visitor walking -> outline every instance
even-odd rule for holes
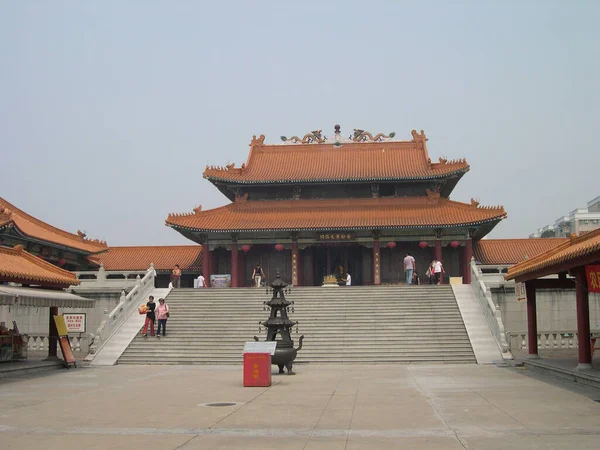
[[[149,300],[146,304],[146,316],[142,334],[143,337],[147,337],[147,333],[148,325],[150,325],[150,330],[151,336],[155,335],[154,325],[155,319],[155,312],[156,304],[153,296],[149,296]]]
[[[182,272],[179,265],[177,263],[172,271],[172,279],[173,287],[176,288],[180,288],[181,286],[181,276]]]
[[[346,275],[346,286],[351,286],[352,282],[351,284],[351,276],[349,272],[347,272]]]
[[[418,274],[415,270],[415,272],[413,272],[412,284],[415,285],[420,285],[420,279]]]
[[[434,273],[435,265],[436,260],[434,258],[430,264],[426,272],[426,275],[429,279],[429,284],[432,285],[435,283],[435,277]]]
[[[156,312],[158,323],[157,333],[156,335],[158,339],[160,337],[161,329],[163,333],[163,337],[166,336],[166,327],[167,319],[169,316],[169,307],[165,302],[164,298],[160,298],[158,307],[156,308]]]
[[[197,280],[197,288],[203,288],[207,287],[206,284],[205,278],[204,278],[202,273],[201,272]]]
[[[409,253],[407,253],[405,258],[404,259],[404,269],[406,276],[406,282],[408,285],[412,285],[414,266],[415,268],[415,260],[413,256]]]
[[[252,277],[254,281],[257,288],[260,288],[262,280],[265,276],[262,268],[260,264],[261,263],[257,263],[255,268],[254,269]]]
[[[435,260],[434,265],[434,271],[435,281],[436,285],[440,285],[441,281],[442,274],[446,272],[445,271],[442,264],[440,260]]]

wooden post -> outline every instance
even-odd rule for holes
[[[435,246],[435,259],[443,263],[442,258],[442,244],[441,237],[437,237],[436,239]],[[440,284],[443,284],[443,272],[441,272],[440,275]]]
[[[539,358],[538,349],[537,324],[536,299],[536,290],[534,284],[535,279],[525,283],[527,300],[527,316],[528,338],[528,358]]]
[[[464,267],[465,269],[463,279],[463,284],[471,284],[471,270],[470,266],[472,257],[473,255],[472,238],[467,238],[467,239],[464,251]]]
[[[577,319],[579,361],[576,370],[589,370],[593,368],[591,354],[590,331],[589,308],[589,304],[587,280],[584,266],[576,269],[575,273],[576,283],[576,297]]]
[[[238,272],[239,268],[238,259],[238,246],[237,242],[232,242],[231,247],[231,287],[239,287],[239,276]]]
[[[381,285],[381,277],[380,254],[380,243],[379,239],[374,239],[373,244],[373,285]]]
[[[210,288],[211,261],[210,252],[208,243],[202,244],[203,264],[203,275],[205,279],[206,286]]]
[[[50,360],[54,359],[58,359],[57,352],[58,336],[58,332],[54,320],[53,316],[58,315],[58,307],[49,307],[49,330],[48,351],[48,355],[47,359]]]
[[[292,241],[292,248],[291,256],[292,260],[291,262],[292,272],[292,286],[296,286],[300,285],[299,280],[299,257],[298,244],[296,241]]]

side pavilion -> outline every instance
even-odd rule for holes
[[[589,302],[589,292],[600,292],[600,229],[578,237],[574,235],[567,241],[533,258],[524,261],[510,268],[504,279],[509,280],[514,280],[518,283],[525,283],[527,301],[528,347],[529,358],[538,358],[538,343],[536,303],[536,291],[540,289],[571,289],[575,286],[576,294],[577,326],[579,357],[577,370],[592,369],[592,353],[590,327]],[[552,275],[558,275],[558,278],[543,278]],[[575,278],[567,279],[567,274]]]

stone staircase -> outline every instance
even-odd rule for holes
[[[427,286],[302,287],[294,288],[286,298],[294,303],[295,312],[289,314],[291,319],[299,322],[299,333],[292,334],[296,347],[299,335],[305,334],[303,349],[299,353],[296,363],[477,363],[451,286]],[[173,289],[166,299],[171,313],[167,325],[167,336],[163,338],[136,336],[118,360],[118,364],[241,364],[243,344],[256,335],[263,341],[266,331],[259,332],[259,323],[268,317],[269,311],[263,310],[263,302],[270,298],[263,289],[240,288],[219,290],[211,289]]]

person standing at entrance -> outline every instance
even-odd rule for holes
[[[415,268],[415,260],[410,253],[407,253],[405,258],[404,259],[404,269],[406,277],[406,282],[408,285],[412,285],[414,266]]]
[[[154,297],[149,295],[149,300],[146,304],[147,311],[144,325],[142,333],[142,337],[147,337],[147,333],[148,325],[150,325],[150,330],[151,336],[155,335],[154,325],[155,319],[155,311],[156,305],[154,301]]]
[[[180,288],[181,286],[181,276],[182,272],[179,265],[177,264],[176,263],[175,267],[172,272],[172,279],[173,287],[176,288]]]
[[[201,272],[197,280],[197,288],[204,288],[206,287],[206,283],[205,278],[204,278],[202,273]]]
[[[441,281],[441,277],[443,273],[445,273],[442,263],[439,260],[435,260],[433,266],[434,264],[434,271],[435,281],[436,285],[440,285]]]
[[[261,263],[257,263],[256,267],[254,269],[253,274],[252,276],[254,281],[257,288],[261,288],[261,282],[264,277],[264,273],[260,264]]]
[[[351,286],[351,276],[349,272],[347,272],[346,275],[346,286]]]
[[[156,312],[158,323],[157,334],[155,336],[160,337],[161,329],[162,327],[163,337],[167,336],[166,335],[166,323],[169,316],[169,308],[164,299],[160,297],[158,307],[156,308]]]

